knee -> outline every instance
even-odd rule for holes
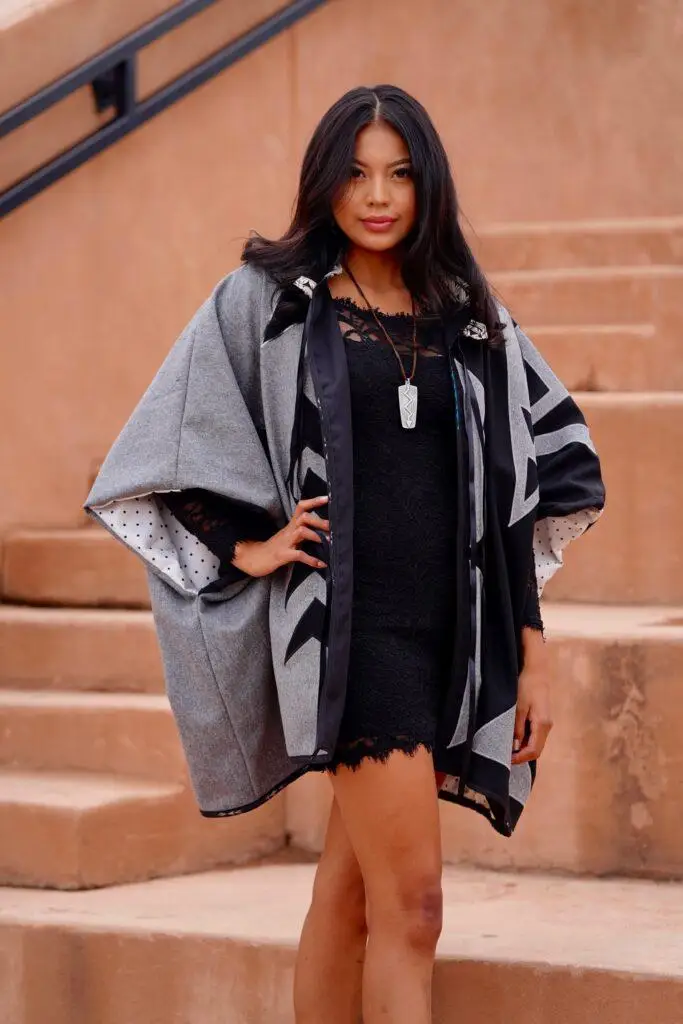
[[[357,863],[342,863],[337,860],[327,859],[323,856],[316,872],[313,889],[313,904],[332,921],[345,921],[354,931],[365,932],[367,928],[366,917],[366,895],[362,875]]]
[[[390,930],[394,936],[400,936],[403,943],[418,952],[433,954],[443,927],[443,895],[440,874],[408,872],[405,877],[399,879],[381,898],[370,901],[368,919],[370,931],[375,927]]]

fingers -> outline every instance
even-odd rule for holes
[[[536,729],[533,722],[530,722],[530,728],[528,738],[526,742],[522,741],[520,748],[517,752],[513,753],[512,760],[512,764],[519,764],[524,763],[536,758],[540,752],[536,747],[538,738]]]
[[[326,494],[307,499],[300,499],[295,509],[294,515],[314,509],[329,501],[329,496]]]
[[[317,529],[323,529],[329,532],[329,521],[309,512],[305,512],[300,515],[292,518],[295,525],[308,524],[313,526]]]
[[[319,495],[315,498],[303,498],[298,504],[290,521],[291,533],[291,547],[288,553],[288,561],[299,561],[317,568],[326,568],[328,563],[302,550],[297,546],[307,541],[314,541],[318,544],[323,544],[323,539],[315,530],[324,530],[330,534],[330,519],[324,519],[311,510],[329,501],[329,495]]]
[[[299,548],[291,548],[291,558],[287,559],[290,561],[301,561],[308,565],[315,567],[326,567],[326,563],[314,556],[308,554]]]
[[[311,540],[319,543],[323,543],[323,538],[312,529],[301,525],[294,529],[294,540],[296,544],[305,540]]]
[[[512,764],[520,764],[539,758],[542,752],[553,724],[549,717],[535,714],[532,709],[528,720],[530,727],[527,742],[521,746],[521,749],[512,755]]]
[[[517,705],[513,738],[513,752],[519,751],[524,744],[526,731],[526,724],[530,709],[528,703],[522,702]]]

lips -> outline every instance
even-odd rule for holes
[[[362,219],[362,222],[367,230],[377,233],[388,232],[392,227],[396,220],[396,218],[386,217],[381,217],[379,218],[370,218]]]

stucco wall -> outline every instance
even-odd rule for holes
[[[626,217],[683,212],[683,34],[682,0],[336,0],[0,222],[0,404],[5,428],[0,437],[0,533],[12,524],[76,525],[94,464],[103,456],[175,337],[218,278],[235,265],[243,238],[252,227],[267,233],[282,231],[287,221],[303,145],[320,114],[343,90],[361,82],[394,81],[414,92],[430,110],[451,154],[464,210],[475,226],[496,221]],[[4,107],[37,84],[35,62],[39,58],[51,74],[60,68],[60,52],[74,53],[73,26],[94,32],[82,18],[103,17],[104,2],[48,4],[41,22],[15,24],[0,35],[0,56],[12,52],[13,78],[5,68],[0,76],[0,106]],[[278,5],[272,0],[245,5],[223,2],[200,31],[197,27],[147,56],[143,90],[190,51],[200,56]],[[45,145],[90,127],[89,99],[84,92],[48,128],[0,147],[0,182]],[[121,18],[139,7],[120,5]]]

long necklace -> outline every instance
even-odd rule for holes
[[[412,346],[413,350],[413,360],[410,376],[406,376],[405,370],[402,358],[388,333],[348,266],[344,265],[344,269],[358,291],[371,313],[377,324],[389,342],[399,362],[404,383],[398,386],[399,411],[401,423],[404,428],[410,429],[415,427],[416,423],[418,396],[418,388],[412,382],[416,367],[417,355],[417,344],[416,340],[417,330],[414,299],[411,295],[411,301],[413,324]]]

